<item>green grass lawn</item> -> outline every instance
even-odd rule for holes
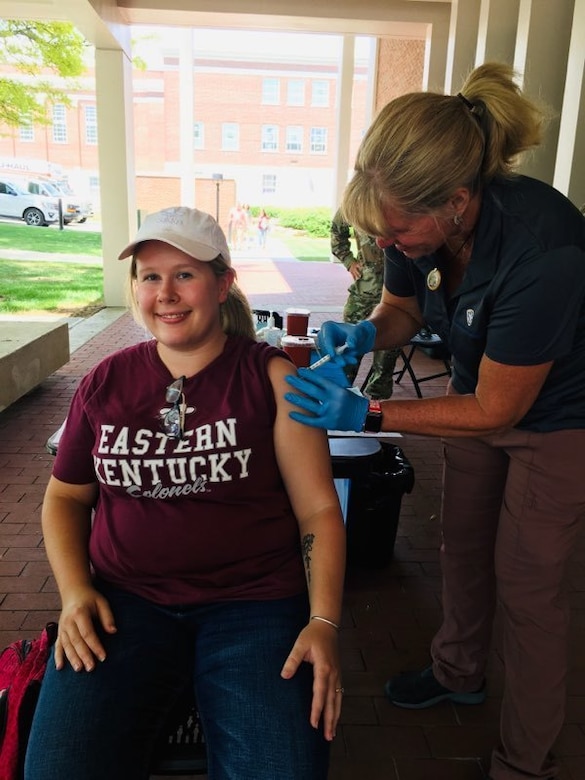
[[[79,316],[103,305],[103,272],[101,256],[101,233],[67,228],[60,230],[56,227],[31,227],[19,224],[0,223],[0,314],[13,314],[52,313],[64,316]],[[328,238],[315,238],[298,231],[275,228],[275,234],[298,260],[328,262],[330,258],[330,243]],[[33,261],[18,259],[20,251],[32,251],[53,254],[79,254],[95,256],[96,263],[56,262],[49,258]],[[11,250],[19,250],[11,257]]]
[[[67,227],[62,230],[55,226],[45,227],[31,227],[24,224],[0,223],[0,250],[4,253],[13,249],[21,251],[31,251],[55,253],[94,255],[101,258],[101,232],[88,231]]]
[[[69,228],[60,231],[58,227],[32,227],[22,224],[0,223],[0,314],[12,314],[53,313],[64,317],[78,315],[85,310],[97,308],[103,304],[103,272],[101,256],[101,233]],[[32,261],[17,259],[22,251],[44,252],[48,255],[56,254],[73,255],[78,254],[95,256],[95,263],[55,262],[50,258]],[[17,250],[11,258],[11,250]]]
[[[317,238],[301,234],[295,231],[279,229],[275,231],[275,236],[285,244],[293,256],[302,261],[324,261],[329,262],[331,253],[330,248],[330,238]]]
[[[81,264],[69,262],[35,261],[15,261],[0,259],[0,314],[14,314],[47,312],[66,316],[79,315],[81,310],[103,304],[103,272],[101,260],[91,264]],[[34,231],[35,227],[28,230]]]

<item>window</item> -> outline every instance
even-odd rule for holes
[[[289,152],[298,153],[302,152],[303,138],[303,126],[288,126],[286,129],[286,151]]]
[[[311,153],[326,153],[327,149],[327,128],[313,127],[310,131],[310,149]]]
[[[85,140],[88,145],[96,145],[98,141],[97,128],[97,111],[95,105],[87,105],[84,107],[85,121]]]
[[[272,194],[276,193],[276,187],[277,179],[276,175],[272,174],[263,174],[262,177],[262,195]]]
[[[25,124],[19,126],[19,137],[20,141],[25,142],[34,142],[35,138],[34,133],[34,127],[29,124]]]
[[[68,139],[67,133],[66,112],[65,104],[54,104],[52,113],[53,131],[53,142],[58,143],[67,143]]]
[[[239,151],[239,125],[236,123],[222,123],[222,150],[227,151]]]
[[[329,82],[325,80],[314,80],[312,83],[312,94],[311,105],[318,107],[329,107]]]
[[[203,122],[195,122],[193,126],[193,149],[200,150],[204,149],[204,126]]]
[[[272,125],[262,125],[262,132],[261,151],[278,151],[278,142],[279,138],[278,133],[278,126]]]
[[[302,106],[305,102],[305,84],[304,80],[288,80],[287,101],[288,105],[297,106]]]
[[[280,101],[280,80],[276,78],[264,78],[262,84],[262,104],[267,105],[278,105]]]

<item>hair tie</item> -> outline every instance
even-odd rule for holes
[[[459,92],[456,97],[461,100],[468,109],[473,116],[480,120],[484,113],[484,105],[482,101],[474,103],[467,99],[463,94]]]
[[[470,101],[469,101],[461,92],[457,93],[457,98],[459,98],[471,112],[473,112],[475,108],[475,104]]]

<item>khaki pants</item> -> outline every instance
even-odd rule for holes
[[[477,439],[445,439],[445,456],[441,559],[443,578],[444,621],[432,644],[433,670],[440,683],[455,691],[473,691],[481,685],[486,668],[496,601],[502,616],[505,685],[502,704],[500,742],[493,752],[490,776],[494,780],[512,780],[555,777],[558,772],[550,752],[564,722],[566,690],[569,608],[563,592],[563,578],[585,514],[585,429],[540,433],[512,430],[504,434]]]

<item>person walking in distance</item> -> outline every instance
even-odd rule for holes
[[[267,235],[270,228],[270,218],[265,210],[266,209],[261,209],[258,219],[257,227],[258,233],[258,244],[261,249],[265,249],[266,245]]]

